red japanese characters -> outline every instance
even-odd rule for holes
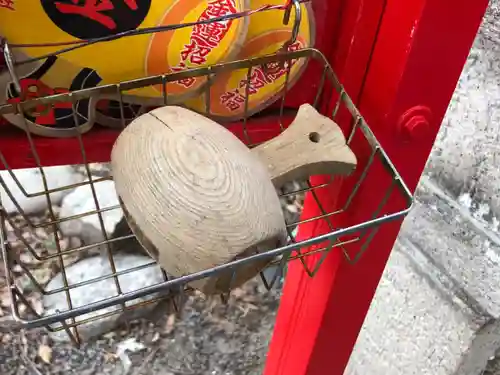
[[[115,8],[112,0],[86,0],[82,5],[80,0],[71,0],[71,3],[54,2],[56,7],[62,14],[75,14],[95,21],[110,29],[116,29],[116,23],[112,16],[108,15],[106,11],[114,10]],[[132,10],[137,10],[138,6],[136,0],[121,0]]]
[[[232,20],[226,21],[217,21],[209,23],[195,25],[192,30],[189,44],[185,44],[183,49],[180,52],[181,60],[179,64],[170,69],[174,72],[185,70],[189,65],[199,66],[207,63],[207,57],[214,48],[218,47],[232,25]],[[206,9],[197,20],[203,21],[238,13],[233,0],[211,0],[208,4]],[[195,78],[189,78],[178,81],[177,83],[187,88],[191,87],[195,82]]]

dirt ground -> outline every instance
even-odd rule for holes
[[[166,314],[154,323],[143,320],[113,331],[94,341],[85,343],[78,349],[70,343],[51,342],[45,329],[26,330],[19,332],[4,332],[9,325],[9,303],[6,291],[7,287],[3,267],[0,267],[0,375],[32,375],[67,374],[70,370],[82,375],[137,375],[141,374],[174,375],[261,375],[272,333],[280,296],[281,286],[278,281],[271,291],[266,290],[260,278],[252,280],[233,292],[226,305],[220,299],[207,301],[199,295],[190,297],[179,316]],[[292,195],[281,199],[286,221],[292,223],[297,221],[303,202],[303,195]],[[21,217],[14,217],[15,221],[21,230],[26,241],[31,242],[34,247],[50,248],[50,243],[40,242],[37,238],[44,233],[32,234],[26,227],[27,223]],[[22,261],[28,263],[32,261],[22,242],[16,240],[14,233],[8,232],[8,240],[14,251],[18,252]],[[55,271],[42,264],[43,278],[47,281]],[[31,304],[40,305],[40,297],[33,293],[26,292]],[[296,190],[302,186],[293,184],[283,187],[284,192]],[[120,353],[125,344],[132,349],[132,353]],[[14,275],[19,274],[19,280],[23,280],[21,269],[13,269]],[[31,218],[38,221],[48,220],[44,216]],[[61,233],[60,241],[69,242]]]
[[[125,328],[108,334],[96,341],[86,343],[80,348],[76,348],[70,344],[51,343],[43,329],[1,334],[0,357],[0,375],[67,374],[70,370],[82,375],[126,375],[152,374],[159,375],[196,375],[200,374],[221,375],[254,375],[261,374],[273,328],[280,295],[280,285],[268,292],[259,280],[252,280],[235,292],[226,305],[215,301],[206,301],[199,296],[191,297],[185,307],[180,317],[166,316],[155,324],[143,320],[133,324],[128,332]],[[137,344],[143,344],[144,348],[128,355],[131,362],[129,368],[119,355],[119,345],[126,340],[133,342],[135,338]],[[39,354],[40,346],[48,346],[52,352],[50,363],[45,363]]]

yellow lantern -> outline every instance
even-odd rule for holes
[[[274,102],[281,94],[285,83],[287,68],[279,64],[267,70],[263,67],[253,67],[250,76],[250,85],[247,85],[248,79],[248,69],[243,69],[220,74],[215,78],[210,90],[210,116],[223,121],[240,119],[244,116],[245,104],[245,96],[248,91],[248,115],[255,113]],[[293,6],[288,26],[283,24],[283,10],[272,10],[253,14],[249,17],[250,21],[244,44],[237,57],[239,59],[244,59],[256,57],[278,52],[291,37],[295,18]],[[314,33],[313,12],[309,5],[301,4],[302,16],[297,40],[288,47],[289,52],[314,45]],[[298,79],[308,63],[304,58],[293,62],[287,84],[289,88]],[[205,95],[185,101],[185,106],[201,113],[206,113],[206,100]],[[283,5],[283,0],[251,0],[251,9],[257,9],[265,5]]]
[[[72,45],[54,45],[54,43],[76,43],[104,38],[135,30],[194,22],[239,13],[247,8],[247,0],[190,0],[186,1],[172,0],[13,0],[0,7],[0,34],[11,44],[36,44],[45,46],[21,48],[30,58],[52,53]],[[162,74],[219,63],[233,58],[238,51],[245,37],[247,21],[242,18],[155,33],[147,33],[94,43],[64,53],[58,56],[75,66],[91,68],[96,71],[102,79],[101,84],[116,83],[152,75]],[[167,90],[168,98],[171,102],[185,99],[194,94],[206,83],[206,78],[201,77],[168,84]],[[163,102],[162,86],[158,87],[147,87],[126,92],[126,99],[140,103],[159,104]]]

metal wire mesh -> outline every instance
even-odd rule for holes
[[[188,282],[225,273],[235,276],[241,266],[267,259],[274,259],[269,268],[274,272],[261,273],[262,282],[269,289],[284,275],[287,262],[301,262],[306,272],[313,278],[327,255],[339,251],[354,265],[368,249],[380,225],[404,217],[412,204],[412,196],[385,152],[341,85],[324,55],[314,49],[303,50],[232,62],[177,73],[146,78],[41,98],[20,103],[0,106],[0,114],[17,113],[24,118],[24,112],[41,104],[51,106],[59,102],[70,102],[73,106],[73,115],[77,124],[75,104],[78,100],[112,95],[119,105],[122,127],[126,126],[123,97],[126,91],[151,85],[163,86],[164,104],[168,105],[166,88],[168,83],[188,77],[206,76],[209,82],[216,74],[243,68],[250,78],[252,69],[269,64],[279,64],[286,69],[285,83],[275,110],[267,113],[265,118],[274,119],[278,134],[286,125],[290,110],[285,105],[288,92],[291,61],[307,59],[308,63],[320,67],[318,77],[310,84],[318,89],[311,102],[320,112],[343,124],[347,141],[358,157],[357,173],[350,177],[332,177],[320,183],[306,181],[304,187],[297,190],[281,192],[282,199],[295,195],[308,194],[307,203],[316,205],[320,214],[308,217],[302,216],[299,221],[286,223],[290,236],[288,245],[196,273],[172,279],[164,272],[163,282],[135,290],[124,292],[120,282],[120,276],[136,273],[143,269],[156,266],[154,261],[133,268],[117,270],[112,247],[134,237],[129,235],[111,239],[105,228],[103,215],[113,210],[121,210],[120,205],[102,208],[96,193],[96,187],[113,177],[94,178],[90,169],[83,135],[76,130],[74,135],[80,147],[83,168],[89,180],[50,190],[31,132],[25,131],[36,164],[40,171],[44,187],[41,191],[29,194],[16,177],[16,171],[9,167],[4,154],[0,151],[1,166],[9,172],[24,195],[30,197],[45,196],[49,208],[46,221],[34,222],[22,209],[0,177],[0,183],[29,226],[22,230],[2,208],[1,219],[0,244],[12,301],[12,315],[26,328],[45,326],[52,331],[65,330],[76,344],[80,343],[78,326],[110,315],[127,311],[171,297],[167,291],[175,291],[173,302],[190,292]],[[69,283],[64,273],[69,259],[93,248],[106,255],[111,270],[109,274],[75,283]],[[63,223],[92,215],[98,215],[103,241],[70,248],[61,245],[59,234]],[[83,185],[90,186],[96,209],[77,215],[62,218],[53,208],[51,194],[58,191],[71,190]],[[13,271],[14,267],[20,267],[42,295],[65,294],[68,309],[43,316],[32,306],[17,283]],[[30,253],[40,262],[48,262],[57,259],[64,286],[50,291],[23,263],[12,249],[13,241],[21,241]],[[384,178],[376,188],[385,192],[381,201],[367,206],[366,211],[355,215],[358,220],[347,227],[337,227],[335,220],[339,215],[350,215],[359,192],[368,176],[376,171],[379,175],[382,170]],[[74,306],[70,292],[76,288],[83,288],[107,279],[113,279],[116,289],[115,296],[81,306]],[[319,191],[337,186],[347,181],[354,187],[334,211],[327,208],[318,197]],[[48,254],[26,242],[22,233],[48,227],[54,237],[55,251]],[[243,121],[237,124],[224,124],[231,130],[235,127],[241,130],[241,137],[249,147],[257,145],[251,138],[262,119],[245,115]],[[329,231],[318,236],[297,238],[293,231],[296,227],[317,222],[327,223]],[[207,112],[210,108],[210,90],[208,85],[205,94]],[[322,254],[313,265],[305,260],[313,255]],[[7,238],[6,225],[13,229],[16,238]],[[399,201],[399,209],[389,212],[387,206]],[[249,93],[247,89],[244,106],[247,110]],[[137,300],[147,295],[148,300]]]

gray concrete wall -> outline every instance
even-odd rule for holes
[[[500,34],[495,24],[500,24],[500,1],[494,0],[491,4],[463,71],[417,193],[415,208],[405,221],[397,244],[389,261],[345,374],[396,375],[447,375],[451,374],[476,375],[487,373],[498,375],[495,354],[500,347],[500,215]]]

